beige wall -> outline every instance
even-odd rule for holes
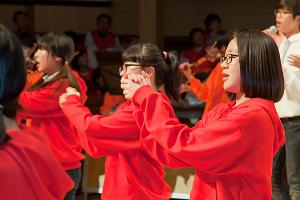
[[[173,36],[181,36],[186,35],[191,28],[197,26],[203,26],[203,21],[206,15],[212,12],[219,13],[223,20],[223,27],[228,30],[238,27],[264,28],[269,26],[274,23],[273,11],[277,2],[273,0],[267,0],[263,1],[259,0],[233,0],[229,1],[217,0],[190,0],[186,1],[180,0],[165,0],[163,19],[164,21],[164,35]],[[139,30],[139,0],[112,0],[112,6],[108,7],[93,7],[63,6],[53,6],[37,5],[33,6],[34,18],[35,24],[34,29],[39,32],[43,32],[48,30],[60,32],[69,29],[84,33],[95,27],[95,18],[100,13],[111,13],[113,20],[113,31],[119,34],[138,34]],[[21,9],[26,9],[26,6],[4,5],[0,5],[0,22],[11,28],[14,28],[11,18],[15,11]]]

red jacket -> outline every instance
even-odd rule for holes
[[[195,167],[195,178],[191,195],[191,200],[263,200],[271,200],[271,184],[272,162],[273,156],[281,145],[283,145],[285,140],[283,128],[274,106],[274,103],[265,99],[255,98],[248,100],[234,107],[235,102],[231,102],[226,104],[220,104],[208,113],[204,119],[200,121],[192,128],[180,123],[175,117],[173,110],[167,99],[159,94],[152,93],[150,86],[146,86],[139,89],[133,97],[133,101],[141,111],[134,114],[142,128],[141,141],[150,154],[163,163],[172,167]]]
[[[26,130],[21,130],[19,131],[8,131],[8,133],[11,138],[5,143],[0,145],[0,159],[1,157],[0,174],[1,179],[0,186],[0,199],[10,200],[22,200],[26,199],[35,200],[62,200],[68,191],[69,191],[73,188],[74,184],[65,171],[58,162],[49,148],[46,138],[34,131]]]
[[[71,95],[63,105],[63,112],[76,127],[79,131],[81,142],[85,150],[91,155],[95,157],[106,155],[105,172],[105,177],[103,189],[103,193],[100,197],[104,200],[169,200],[171,192],[169,187],[164,178],[165,174],[163,165],[152,158],[141,146],[139,138],[140,130],[135,121],[133,115],[135,108],[130,101],[124,102],[111,116],[105,117],[98,115],[92,115],[89,110],[82,105],[78,96]]]
[[[81,166],[80,160],[84,159],[84,155],[81,153],[82,149],[75,127],[71,124],[67,118],[63,113],[59,105],[59,98],[61,94],[65,93],[66,89],[69,85],[68,79],[61,79],[45,87],[32,91],[24,90],[20,95],[19,102],[23,110],[23,111],[18,114],[18,118],[25,119],[31,122],[26,124],[44,134],[48,137],[54,154],[63,166],[65,170],[69,170],[77,168]],[[85,94],[87,89],[84,82],[74,70],[73,73],[77,79],[78,83],[83,95],[83,101],[85,102],[86,98]]]

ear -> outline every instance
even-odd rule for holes
[[[55,61],[58,62],[62,62],[62,58],[55,56]]]
[[[147,74],[149,74],[150,77],[154,76],[155,72],[155,68],[151,66],[147,68],[145,69],[147,70],[145,70]]]
[[[296,15],[298,16],[295,16],[295,20],[300,26],[300,15]]]

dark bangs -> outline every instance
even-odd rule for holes
[[[68,61],[69,63],[72,59],[74,55],[75,51],[74,44],[71,38],[65,35],[61,34],[48,33],[48,34],[43,35],[38,41],[37,48],[39,49],[43,49],[47,51],[53,55],[59,57],[63,59],[63,61]]]
[[[146,61],[143,50],[143,44],[139,43],[137,44],[133,44],[135,45],[130,46],[126,49],[125,50],[122,55],[122,61],[125,62],[133,62],[140,63],[142,65],[146,65]]]
[[[53,34],[45,34],[47,35],[43,35],[38,41],[37,44],[37,48],[40,49],[47,50],[45,51],[51,52],[51,49],[53,49],[49,47],[53,46],[54,36]]]

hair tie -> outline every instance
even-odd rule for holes
[[[167,60],[168,58],[168,53],[165,51],[163,51],[164,59]]]

